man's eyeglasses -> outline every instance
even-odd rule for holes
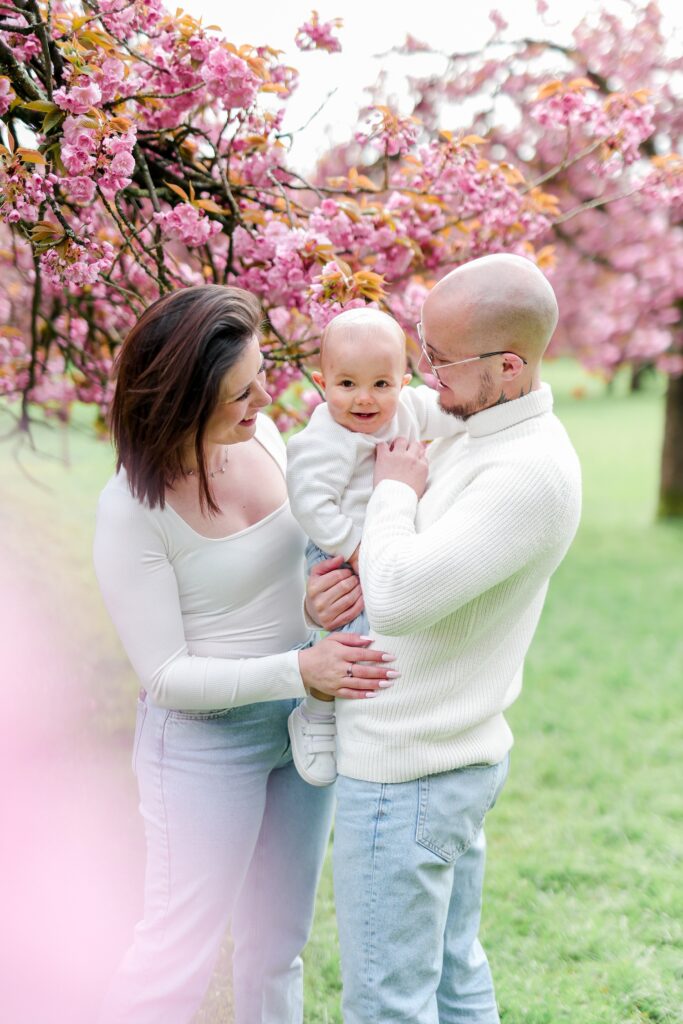
[[[438,371],[444,368],[474,362],[494,356],[505,354],[511,350],[493,351],[447,363],[440,363],[438,366],[434,364],[427,350],[422,327],[422,321],[416,323],[418,337],[420,341],[422,353],[438,383],[443,384]],[[518,356],[526,366],[528,361],[516,353],[510,351],[510,353]]]

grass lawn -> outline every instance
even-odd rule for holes
[[[683,1024],[683,796],[679,755],[683,744],[683,526],[654,523],[662,413],[661,388],[655,383],[645,393],[629,396],[618,386],[611,395],[571,364],[551,364],[546,375],[555,388],[557,410],[577,447],[584,469],[584,516],[577,540],[552,582],[543,618],[527,661],[524,692],[508,716],[516,738],[510,780],[488,823],[489,857],[483,928],[504,1024]],[[16,463],[12,438],[0,445],[4,500],[0,512],[4,542],[18,552],[24,584],[39,590],[59,620],[62,646],[78,656],[77,685],[87,694],[90,736],[93,722],[100,750],[114,749],[120,788],[133,813],[135,797],[126,764],[135,684],[96,595],[89,560],[94,504],[111,464],[108,446],[94,440],[86,427],[89,412],[70,432],[36,430],[36,440],[43,452],[59,453],[66,445],[70,466],[23,448]],[[306,1023],[340,1023],[338,960],[329,862],[320,892],[314,934],[306,952]],[[204,1024],[229,1023],[228,946],[197,1022]],[[49,602],[58,584],[59,608]],[[8,431],[12,423],[6,413],[0,420]]]

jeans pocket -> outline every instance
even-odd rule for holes
[[[486,813],[495,804],[507,776],[508,762],[507,756],[502,762],[492,765],[476,765],[418,779],[418,815],[415,838],[418,844],[428,849],[445,862],[450,863],[466,852],[482,827]]]
[[[133,744],[132,757],[132,771],[137,774],[137,766],[138,752],[143,728],[147,713],[147,704],[142,700],[138,700],[137,704],[136,721]]]

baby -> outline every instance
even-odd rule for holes
[[[306,554],[309,571],[315,563],[338,554],[357,572],[365,508],[372,494],[376,444],[402,436],[410,441],[457,435],[465,429],[462,421],[440,410],[437,392],[425,386],[407,388],[412,375],[406,372],[406,340],[400,325],[387,314],[373,308],[363,307],[340,313],[330,321],[321,338],[320,371],[311,375],[325,393],[326,402],[316,407],[307,426],[289,440],[287,451],[287,483],[292,511],[311,540]],[[288,723],[294,762],[301,776],[313,786],[330,785],[336,778],[335,721],[332,698],[318,698],[314,691],[291,714]],[[343,629],[364,634],[368,629],[364,612]]]

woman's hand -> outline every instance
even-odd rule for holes
[[[395,660],[393,655],[369,648],[372,639],[353,633],[334,633],[314,645],[299,652],[299,665],[304,685],[334,697],[353,699],[375,696],[376,690],[390,687],[399,674],[390,664]]]
[[[311,619],[325,629],[331,631],[337,629],[351,621],[363,610],[363,599],[359,579],[348,567],[342,568],[344,561],[342,555],[317,563],[312,569],[307,583],[306,610]]]
[[[407,484],[415,490],[417,497],[421,498],[426,489],[428,474],[428,464],[425,447],[422,442],[408,442],[404,437],[399,437],[390,443],[382,442],[376,446],[376,457],[374,475],[374,486],[384,479],[396,480]]]

